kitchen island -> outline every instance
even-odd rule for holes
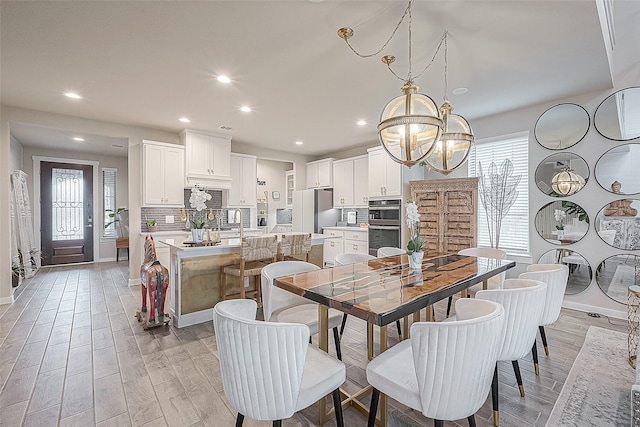
[[[186,246],[183,242],[191,240],[187,235],[183,237],[165,238],[161,236],[156,237],[159,242],[169,246],[170,260],[168,267],[170,275],[170,292],[171,296],[170,311],[175,326],[179,328],[213,320],[213,307],[220,299],[220,268],[229,265],[240,263],[241,242],[240,238],[223,238],[221,242],[213,246],[200,246],[192,247]],[[323,249],[323,240],[331,236],[320,234],[313,234],[310,256],[310,262],[322,267]],[[227,281],[227,287],[230,292],[239,291],[240,281],[238,277],[228,276]]]

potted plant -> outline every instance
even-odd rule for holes
[[[191,189],[191,193],[189,201],[191,208],[196,209],[188,219],[191,227],[193,242],[202,242],[204,239],[204,234],[208,219],[206,211],[206,202],[211,199],[211,195],[197,184]]]
[[[145,218],[145,221],[147,226],[148,232],[157,232],[157,221],[154,219],[149,219]]]
[[[412,201],[406,203],[405,207],[406,209],[406,222],[408,227],[410,239],[407,245],[407,253],[409,257],[409,264],[411,269],[422,269],[422,261],[424,253],[423,250],[424,241],[421,237],[419,232],[420,220],[420,216],[417,205]]]
[[[125,237],[122,228],[122,214],[128,212],[128,207],[118,207],[115,211],[111,210],[106,210],[109,212],[108,216],[110,221],[104,225],[105,229],[115,223],[116,229],[116,237]]]
[[[22,264],[18,262],[14,261],[11,265],[12,273],[12,287],[17,287],[20,283],[21,278],[25,278],[25,270]]]

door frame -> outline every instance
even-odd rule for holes
[[[99,175],[99,162],[95,161],[41,156],[32,156],[33,164],[33,170],[34,200],[33,205],[35,240],[36,246],[41,249],[41,205],[40,182],[41,176],[40,172],[41,162],[51,162],[76,164],[93,166],[93,216],[94,220],[93,233],[93,262],[99,262],[100,228],[102,223],[99,208],[102,204],[101,196],[98,185]],[[41,261],[39,258],[37,262],[39,268],[41,265]],[[100,221],[96,220],[100,217]]]

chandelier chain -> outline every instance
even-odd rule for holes
[[[445,41],[448,33],[448,32],[449,31],[445,30],[432,57],[428,64],[420,71],[420,73],[415,76],[414,79],[416,79],[422,76],[433,63],[443,44],[444,42],[446,47],[446,43]],[[446,69],[446,48],[445,49],[445,71]],[[445,73],[446,75],[446,70]]]
[[[368,58],[376,56],[384,50],[395,35],[397,31],[407,15],[410,14],[411,6],[414,0],[411,0],[400,20],[396,26],[392,33],[380,49],[378,49],[375,53],[367,54],[362,54],[356,51],[354,47],[349,43],[348,39],[345,40],[350,49],[358,56],[362,58]]]

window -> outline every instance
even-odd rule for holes
[[[103,227],[103,237],[108,238],[117,238],[116,228],[116,224],[109,215],[116,212],[116,183],[117,169],[113,168],[102,168],[103,188],[103,224],[110,224],[106,227]]]
[[[511,254],[520,255],[529,255],[529,236],[528,157],[528,131],[520,133],[477,141],[469,157],[469,176],[479,176],[478,162],[482,165],[482,172],[487,175],[492,161],[499,168],[504,159],[509,158],[513,164],[513,176],[521,175],[517,188],[518,194],[515,202],[502,221],[500,237],[499,248]],[[478,246],[491,247],[486,214],[481,201],[478,202]]]

